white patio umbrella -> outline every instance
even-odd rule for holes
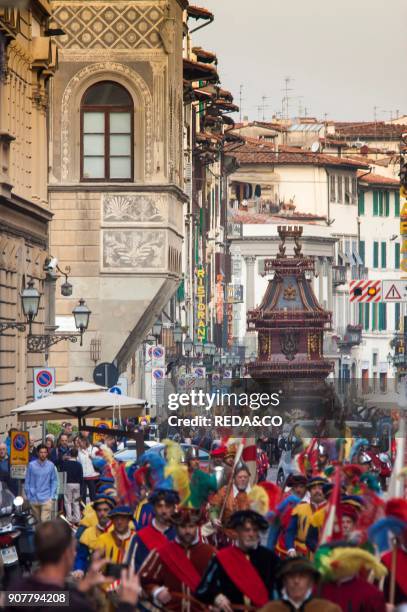
[[[145,400],[110,393],[106,388],[85,381],[77,380],[76,381],[57,387],[53,393],[44,398],[29,403],[23,406],[13,409],[12,413],[17,415],[19,422],[30,421],[39,421],[60,420],[67,417],[78,419],[78,426],[84,425],[85,418],[119,418],[123,416],[140,416],[145,405]]]

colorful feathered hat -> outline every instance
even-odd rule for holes
[[[387,570],[383,564],[379,562],[375,556],[364,549],[357,547],[337,545],[325,545],[319,547],[315,555],[315,565],[317,569],[321,574],[324,580],[336,582],[357,575],[361,570],[372,571],[375,577],[379,579],[387,575]]]
[[[386,516],[390,517],[391,516],[396,518],[406,523],[406,529],[407,527],[407,500],[403,498],[392,498],[387,501],[385,508],[385,512]]]

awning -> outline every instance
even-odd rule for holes
[[[219,77],[216,69],[212,66],[191,60],[183,59],[183,74],[184,78],[188,81],[204,81],[208,82],[215,83],[219,82]]]

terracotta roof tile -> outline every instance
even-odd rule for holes
[[[403,132],[407,132],[407,125],[399,124],[387,124],[383,122],[334,122],[335,134],[346,137],[359,138],[365,137],[376,138],[385,138],[396,139],[400,137]]]
[[[266,142],[262,140],[247,138],[245,143],[238,147],[231,145],[225,149],[241,163],[256,164],[287,164],[285,165],[295,164],[323,166],[335,166],[353,168],[370,168],[365,162],[347,157],[341,157],[326,153],[314,153],[310,151],[293,147],[283,146],[276,148],[274,144]]]
[[[361,183],[366,183],[370,185],[381,185],[385,186],[385,185],[393,187],[400,187],[400,180],[391,178],[380,175],[374,173],[366,174],[364,172],[358,171],[358,177]]]
[[[213,13],[206,9],[202,7],[199,7],[194,5],[190,5],[187,9],[188,16],[197,19],[213,19],[214,17]]]
[[[197,57],[198,62],[207,63],[217,63],[217,58],[216,54],[211,52],[207,51],[200,47],[194,47],[193,46],[192,51]]]

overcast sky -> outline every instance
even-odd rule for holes
[[[391,113],[407,114],[407,84],[405,65],[407,54],[407,0],[198,0],[192,3],[207,8],[215,14],[215,22],[193,35],[194,43],[217,53],[222,86],[232,91],[238,104],[239,86],[243,85],[242,111],[252,119],[262,119],[262,96],[266,96],[264,117],[269,120],[274,112],[280,112],[286,77],[290,77],[290,116],[297,116],[299,110],[307,108],[307,114],[324,119],[324,115],[337,120],[374,120],[374,106],[378,120],[388,120]],[[202,23],[190,20],[191,28]]]

